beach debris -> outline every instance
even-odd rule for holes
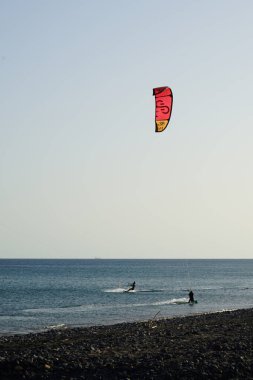
[[[148,324],[150,329],[151,327],[152,329],[157,328],[157,325],[153,324],[155,323],[155,320],[156,316],[160,313],[160,309],[153,317],[151,320],[149,320]]]

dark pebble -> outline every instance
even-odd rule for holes
[[[88,328],[81,328],[65,329],[61,331],[50,331],[43,333],[0,337],[0,380],[35,379],[45,379],[49,380],[70,379],[132,380],[153,379],[165,380],[170,379],[176,380],[219,379],[253,379],[253,309],[245,309],[236,311],[157,320],[154,329],[150,322],[126,323],[109,326],[95,326]]]

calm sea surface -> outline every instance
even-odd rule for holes
[[[99,260],[7,260],[1,259],[0,264],[0,334],[26,333],[67,326],[87,326],[99,324],[111,324],[128,321],[148,320],[154,317],[166,317],[253,307],[253,260]],[[194,290],[195,298],[199,303],[189,306],[188,301],[188,292],[190,288]],[[128,288],[128,284],[136,280],[136,291],[124,294],[123,290]]]

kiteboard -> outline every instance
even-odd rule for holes
[[[198,303],[198,301],[196,300],[189,302],[189,306],[190,304],[191,306]]]

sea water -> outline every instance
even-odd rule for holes
[[[117,323],[196,314],[253,307],[253,260],[105,260],[101,259],[81,260],[15,260],[1,259],[0,264],[0,334],[29,333],[54,328],[113,324]],[[189,306],[188,299],[189,288],[193,290],[195,298],[199,303]],[[124,292],[134,280],[137,286],[133,292]]]

